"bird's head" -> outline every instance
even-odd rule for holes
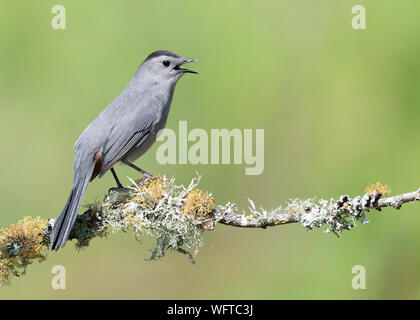
[[[167,50],[160,50],[150,54],[145,60],[142,64],[139,69],[140,75],[143,77],[149,77],[152,81],[165,82],[176,83],[185,73],[189,73],[198,74],[198,72],[181,67],[187,63],[199,61],[194,59],[186,59],[175,53]]]

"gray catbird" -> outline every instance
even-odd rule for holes
[[[113,167],[119,161],[135,169],[147,177],[152,177],[147,172],[139,168],[132,163],[148,150],[156,140],[158,131],[165,126],[176,84],[184,73],[199,73],[195,71],[181,68],[182,64],[198,61],[194,59],[185,59],[173,52],[165,50],[160,50],[150,54],[140,66],[132,79],[122,93],[101,112],[80,135],[74,147],[76,155],[73,171],[73,186],[67,202],[62,212],[54,224],[50,237],[51,249],[58,250],[60,246],[64,246],[73,227],[87,187],[89,182],[98,176],[100,179],[109,169],[113,175],[119,188],[122,187]]]

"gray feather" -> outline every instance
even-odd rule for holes
[[[56,221],[50,237],[50,246],[52,250],[58,250],[60,246],[64,247],[72,229],[86,191],[93,169],[93,160],[89,169],[86,165],[84,170],[75,170],[75,174],[72,189],[70,195],[66,204],[59,217]],[[76,164],[80,164],[80,158],[78,157],[75,162]]]

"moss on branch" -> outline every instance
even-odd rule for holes
[[[369,222],[365,214],[371,210],[380,210],[384,207],[392,207],[399,209],[403,203],[420,200],[419,191],[388,197],[389,188],[379,183],[368,185],[364,195],[351,198],[344,194],[336,200],[294,199],[282,206],[269,210],[256,207],[253,201],[249,200],[249,211],[239,211],[234,203],[215,206],[215,200],[212,195],[198,188],[199,177],[193,179],[187,187],[175,184],[175,180],[157,176],[138,183],[133,182],[133,187],[121,189],[111,189],[103,201],[88,206],[86,211],[77,218],[69,239],[74,240],[78,249],[89,246],[91,239],[98,237],[104,237],[110,232],[132,230],[137,240],[144,236],[154,238],[156,242],[149,259],[153,260],[163,257],[167,251],[171,250],[184,254],[194,263],[193,259],[202,245],[204,232],[213,230],[217,223],[238,227],[255,228],[263,228],[291,223],[299,223],[309,230],[326,226],[326,232],[330,232],[338,236],[343,230],[351,230],[358,219],[363,223]],[[49,237],[54,223],[53,219],[45,220],[41,218],[25,217],[17,223],[0,230],[0,285],[9,284],[12,278],[24,275],[28,266],[34,261],[45,261],[49,246]]]

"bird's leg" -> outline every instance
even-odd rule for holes
[[[114,169],[112,168],[111,167],[111,172],[117,184],[117,187],[110,188],[108,191],[108,193],[115,191],[121,192],[123,190],[130,190],[128,189],[123,187],[123,186],[119,180]]]
[[[153,176],[142,169],[138,167],[132,163],[126,160],[123,160],[122,162],[127,165],[139,172],[143,174],[146,178],[150,178],[153,177]]]
[[[123,188],[123,186],[119,180],[119,179],[114,169],[115,168],[111,168],[110,170],[117,184],[118,189],[119,188]]]

